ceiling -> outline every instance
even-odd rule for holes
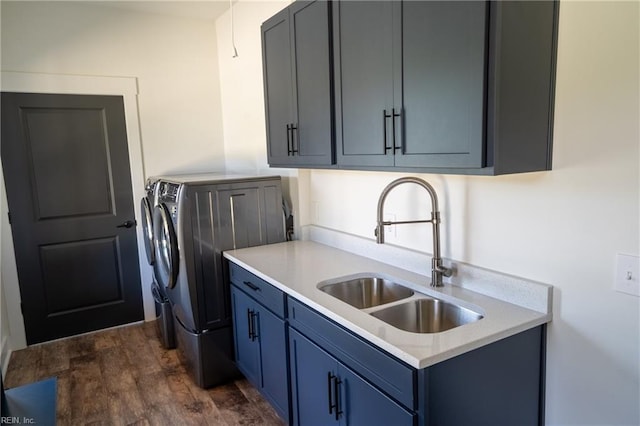
[[[158,14],[162,15],[205,20],[214,20],[228,10],[230,4],[229,0],[204,0],[200,1],[186,0],[151,0],[129,1],[112,0],[91,2],[102,6],[118,8],[137,12]]]

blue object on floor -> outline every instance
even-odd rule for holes
[[[56,426],[56,404],[57,378],[51,378],[45,380],[5,390],[3,388],[2,413],[3,423],[10,424],[30,424],[42,426]]]

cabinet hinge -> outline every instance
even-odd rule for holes
[[[13,223],[12,222],[11,212],[9,212],[11,211],[7,212],[9,224]]]

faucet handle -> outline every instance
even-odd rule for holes
[[[384,237],[384,225],[380,222],[375,229],[374,232],[375,237],[376,235],[376,240],[377,244],[382,244],[385,242]]]
[[[450,277],[452,276],[454,271],[453,270],[452,268],[441,267],[441,271],[442,275],[446,277]]]

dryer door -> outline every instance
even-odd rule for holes
[[[153,229],[156,258],[155,266],[156,276],[159,285],[171,289],[175,287],[177,280],[179,264],[179,256],[177,239],[170,213],[166,205],[163,203],[154,208],[153,221]]]
[[[141,201],[142,220],[143,230],[143,234],[145,250],[147,258],[149,265],[153,265],[155,262],[155,251],[153,227],[152,213],[152,206],[147,197],[143,197]]]

